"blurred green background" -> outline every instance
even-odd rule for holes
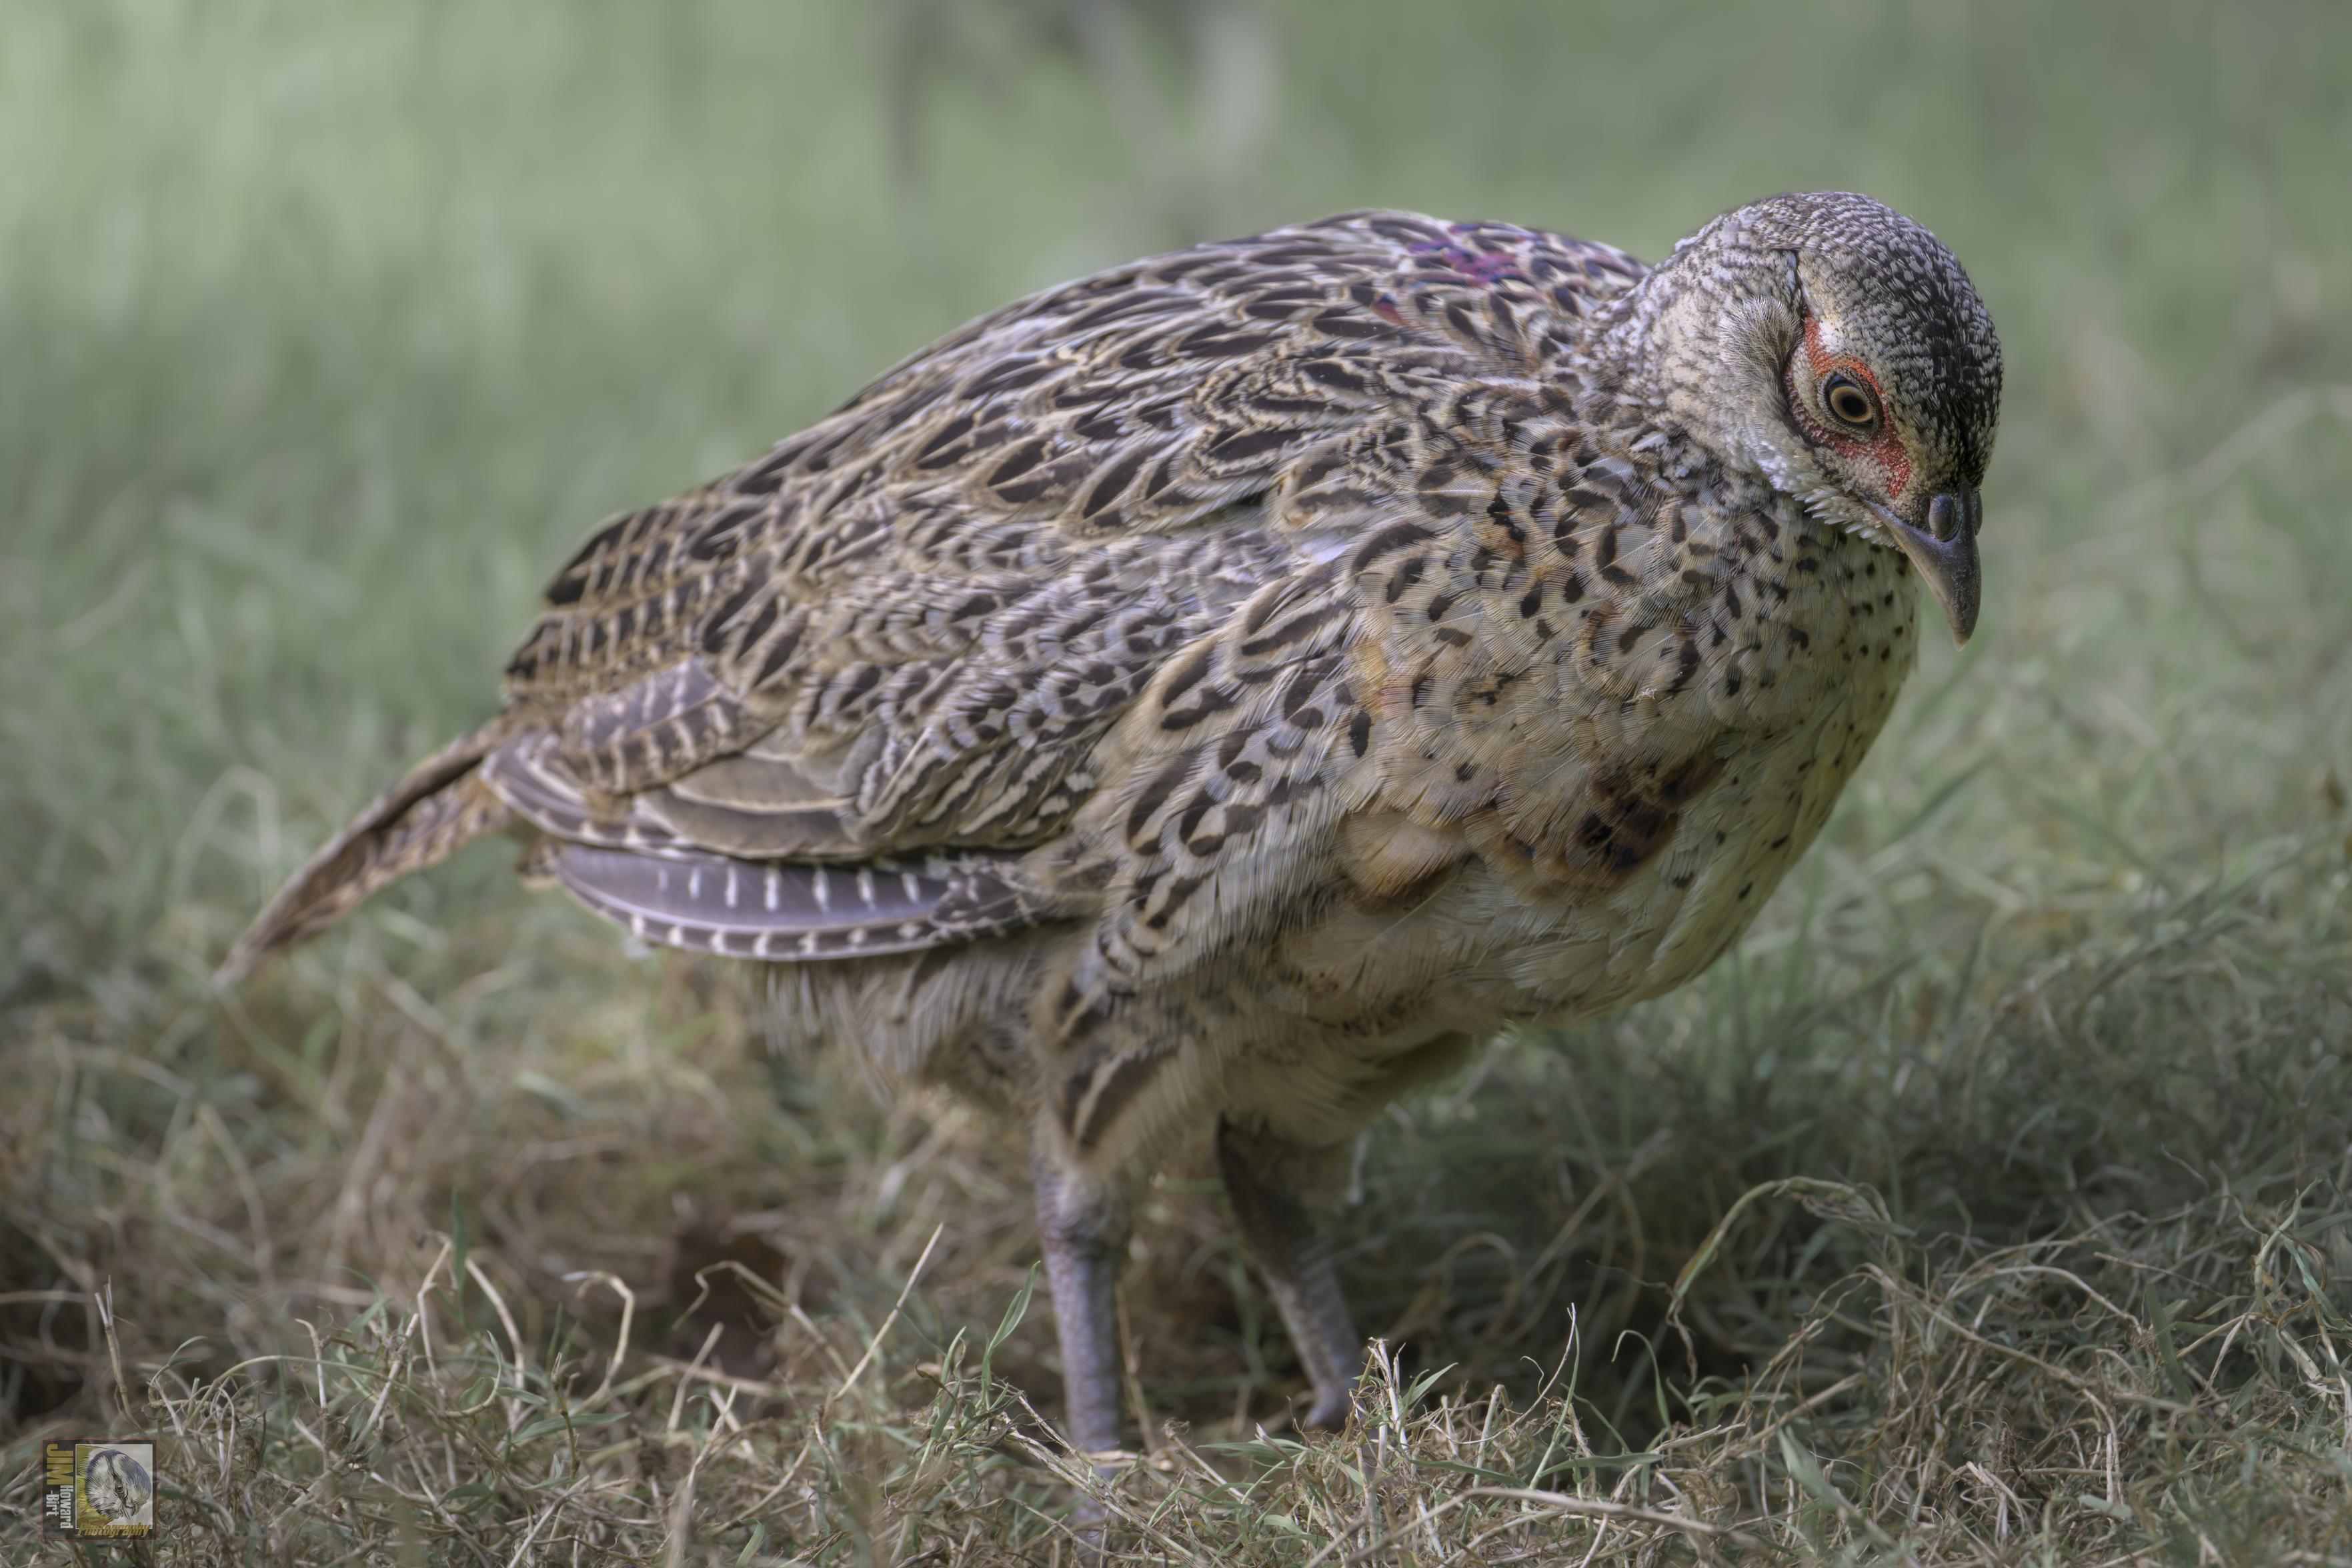
[[[1556,227],[1654,256],[1718,210],[1778,188],[1854,187],[1913,213],[1963,257],[2001,327],[2011,388],[1989,504],[1987,625],[1955,706],[1979,713],[1978,755],[2014,765],[1973,794],[2047,794],[2114,829],[2069,847],[2116,869],[2306,830],[2351,760],[2345,652],[2352,557],[2340,387],[2352,378],[2352,13],[2336,5],[1844,3],[1778,5],[915,0],[879,4],[173,0],[9,0],[0,26],[0,997],[147,958],[200,970],[279,871],[413,755],[489,710],[496,671],[552,563],[604,514],[671,493],[744,459],[953,324],[1028,289],[1181,241],[1373,204]],[[1897,730],[1864,785],[1896,789],[1918,767]],[[2254,450],[2197,466],[2250,423]]]
[[[402,885],[340,932],[224,999],[205,977],[280,877],[408,762],[485,716],[542,581],[596,521],[731,468],[953,325],[1026,291],[1155,249],[1369,204],[1552,227],[1654,256],[1725,207],[1784,188],[1866,190],[1934,228],[1975,277],[2005,341],[2009,394],[1986,500],[1984,622],[1965,655],[1930,635],[1923,669],[1828,831],[1734,955],[1684,993],[1578,1032],[1491,1051],[1465,1081],[1396,1113],[1372,1149],[1343,1265],[1366,1326],[1471,1379],[1555,1363],[1576,1304],[1590,1395],[1617,1419],[1668,1396],[1615,1335],[1658,1328],[1669,1282],[1744,1188],[1787,1176],[1867,1184],[1950,1260],[2075,1233],[2074,1266],[2158,1326],[2173,1311],[2288,1325],[2263,1264],[2295,1223],[2305,1281],[2352,1276],[2352,5],[2158,0],[1600,5],[1554,0],[910,0],[825,5],[747,0],[0,0],[0,1289],[120,1286],[133,1364],[289,1348],[298,1315],[365,1307],[353,1273],[415,1285],[417,1235],[474,1212],[536,1340],[592,1265],[682,1307],[704,1209],[742,1215],[763,1271],[819,1258],[846,1299],[889,1302],[935,1219],[949,1239],[912,1310],[933,1330],[995,1322],[1032,1260],[1015,1149],[787,1071],[776,1109],[724,994],[688,959],[642,963],[565,901],[524,894],[488,850]],[[1853,1372],[1810,1438],[1861,1453],[1915,1409],[1900,1314],[1828,1320],[1871,1231],[1790,1221],[1788,1202],[1748,1209],[1691,1305],[1696,1371],[1732,1377],[1820,1330],[1808,1375]],[[1215,1217],[1213,1183],[1173,1183],[1146,1235],[1157,1399],[1240,1432],[1280,1397],[1287,1365]],[[2340,1486],[2273,1434],[2335,1431],[2337,1396],[2266,1348],[2274,1401],[2202,1449],[2174,1441],[2222,1406],[2126,1437],[2150,1498],[2194,1458],[2215,1487],[2339,1503]],[[55,1354],[49,1319],[21,1300],[0,1325],[0,1437],[99,1408],[100,1361]],[[2006,1299],[2020,1343],[2179,1394],[2137,1322]],[[2021,1377],[2003,1409],[2057,1495],[2079,1483],[2064,1384]],[[1928,1464],[1890,1438],[1889,1476]],[[1039,1313],[1015,1350],[1048,1355]]]

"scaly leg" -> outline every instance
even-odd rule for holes
[[[1044,1261],[1062,1350],[1069,1437],[1076,1448],[1089,1455],[1115,1451],[1120,1447],[1122,1371],[1115,1288],[1126,1250],[1129,1219],[1124,1203],[1088,1190],[1040,1152],[1034,1152],[1032,1168]]]
[[[1348,1420],[1352,1386],[1363,1365],[1364,1353],[1336,1275],[1328,1225],[1322,1220],[1344,1183],[1351,1153],[1348,1145],[1308,1149],[1227,1120],[1219,1124],[1218,1160],[1244,1248],[1264,1276],[1313,1386],[1316,1397],[1302,1427],[1336,1429]]]

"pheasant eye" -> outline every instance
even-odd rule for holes
[[[1877,411],[1874,401],[1867,391],[1853,378],[1843,372],[1833,372],[1822,382],[1822,395],[1824,405],[1832,415],[1844,423],[1854,426],[1867,426],[1875,422]]]

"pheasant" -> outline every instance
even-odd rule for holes
[[[490,720],[421,762],[299,871],[227,955],[225,979],[322,929],[383,886],[496,831],[524,840],[523,867],[650,943],[765,964],[784,1029],[864,1052],[891,1080],[947,1084],[1025,1125],[1073,1442],[1108,1451],[1121,1438],[1114,1284],[1135,1195],[1180,1141],[1211,1128],[1238,1231],[1279,1308],[1314,1390],[1307,1425],[1342,1423],[1363,1352],[1334,1272],[1328,1226],[1366,1121],[1508,1021],[1574,1022],[1677,987],[1725,951],[1820,830],[1916,662],[1917,577],[1965,643],[1979,614],[1979,487],[1994,440],[2002,367],[1992,321],[1958,262],[1926,229],[1866,196],[1774,196],[1714,219],[1652,268],[1609,246],[1506,225],[1364,212],[1148,258],[1020,301],[917,353],[813,427],[705,488],[605,523],[553,580]]]

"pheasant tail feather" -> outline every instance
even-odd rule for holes
[[[478,765],[507,733],[503,720],[495,720],[447,745],[411,770],[307,862],[239,937],[215,975],[217,984],[235,983],[273,953],[316,936],[383,887],[409,874],[441,862],[467,843],[509,825],[514,814],[478,777]]]

